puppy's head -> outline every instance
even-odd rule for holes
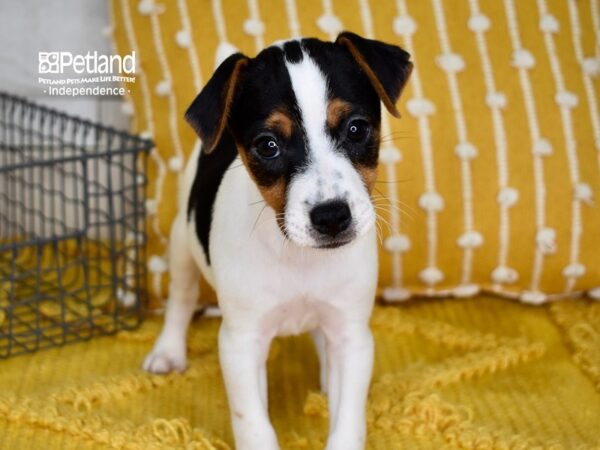
[[[213,151],[225,130],[231,133],[236,141],[241,158],[269,206],[275,210],[279,226],[286,237],[299,245],[323,248],[339,247],[366,233],[375,223],[375,214],[370,195],[376,178],[382,102],[393,115],[399,116],[395,104],[413,68],[407,53],[398,47],[344,32],[333,43],[312,39],[293,40],[267,48],[252,59],[238,53],[231,56],[220,65],[211,79],[189,108],[185,117],[202,139],[205,153]]]

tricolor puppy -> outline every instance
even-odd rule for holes
[[[397,117],[395,104],[412,69],[408,54],[398,47],[344,32],[333,43],[312,39],[291,40],[268,47],[252,59],[237,53],[224,60],[185,115],[202,140],[186,168],[179,212],[170,232],[170,289],[164,328],[143,366],[152,373],[186,369],[186,332],[197,302],[199,273],[203,274],[216,291],[223,318],[219,336],[219,356],[228,397],[237,450],[278,449],[278,442],[268,416],[266,362],[269,346],[275,336],[312,332],[321,364],[321,387],[328,395],[331,428],[326,449],[346,450],[363,449],[366,437],[365,406],[373,363],[373,339],[368,325],[377,285],[378,266],[374,207],[369,196],[376,178],[382,104]]]

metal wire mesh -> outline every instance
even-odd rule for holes
[[[145,264],[144,203],[146,155],[153,143],[135,136],[70,116],[0,92],[0,358],[76,341],[135,327],[139,324],[146,299],[145,281],[146,277]]]

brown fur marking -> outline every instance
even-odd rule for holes
[[[293,122],[291,118],[287,115],[279,110],[275,110],[267,119],[265,123],[268,128],[279,132],[284,137],[288,140],[291,136],[293,128]]]
[[[258,185],[260,191],[267,204],[273,208],[277,214],[283,213],[285,205],[286,184],[283,178],[280,178],[275,184],[267,187],[262,186]]]
[[[356,166],[356,168],[360,175],[370,195],[371,191],[372,192],[375,182],[377,178],[377,167]]]
[[[253,179],[267,204],[272,207],[277,215],[277,221],[280,226],[283,224],[283,219],[282,214],[284,210],[286,202],[286,194],[287,186],[285,181],[282,176],[275,184],[268,186],[263,186],[256,179],[250,167],[250,163],[248,159],[248,153],[245,148],[244,148],[238,144],[238,152],[251,177]]]
[[[327,123],[329,127],[333,129],[337,127],[341,121],[352,109],[351,104],[341,99],[337,98],[330,101],[327,108]]]

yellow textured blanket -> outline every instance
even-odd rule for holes
[[[368,448],[380,450],[433,448],[500,449],[591,449],[600,447],[600,303],[580,300],[541,307],[531,307],[491,298],[482,297],[465,300],[428,300],[399,307],[377,307],[371,322],[376,339],[376,361],[368,408],[369,433]],[[140,371],[139,364],[158,332],[161,320],[150,319],[138,330],[0,362],[0,449],[45,449],[119,448],[142,449],[229,449],[231,444],[228,410],[217,360],[216,338],[218,319],[196,319],[190,337],[190,367],[184,375],[154,376]],[[309,338],[303,336],[275,341],[269,360],[270,412],[283,449],[322,449],[327,429],[326,401],[318,392],[317,360]]]

